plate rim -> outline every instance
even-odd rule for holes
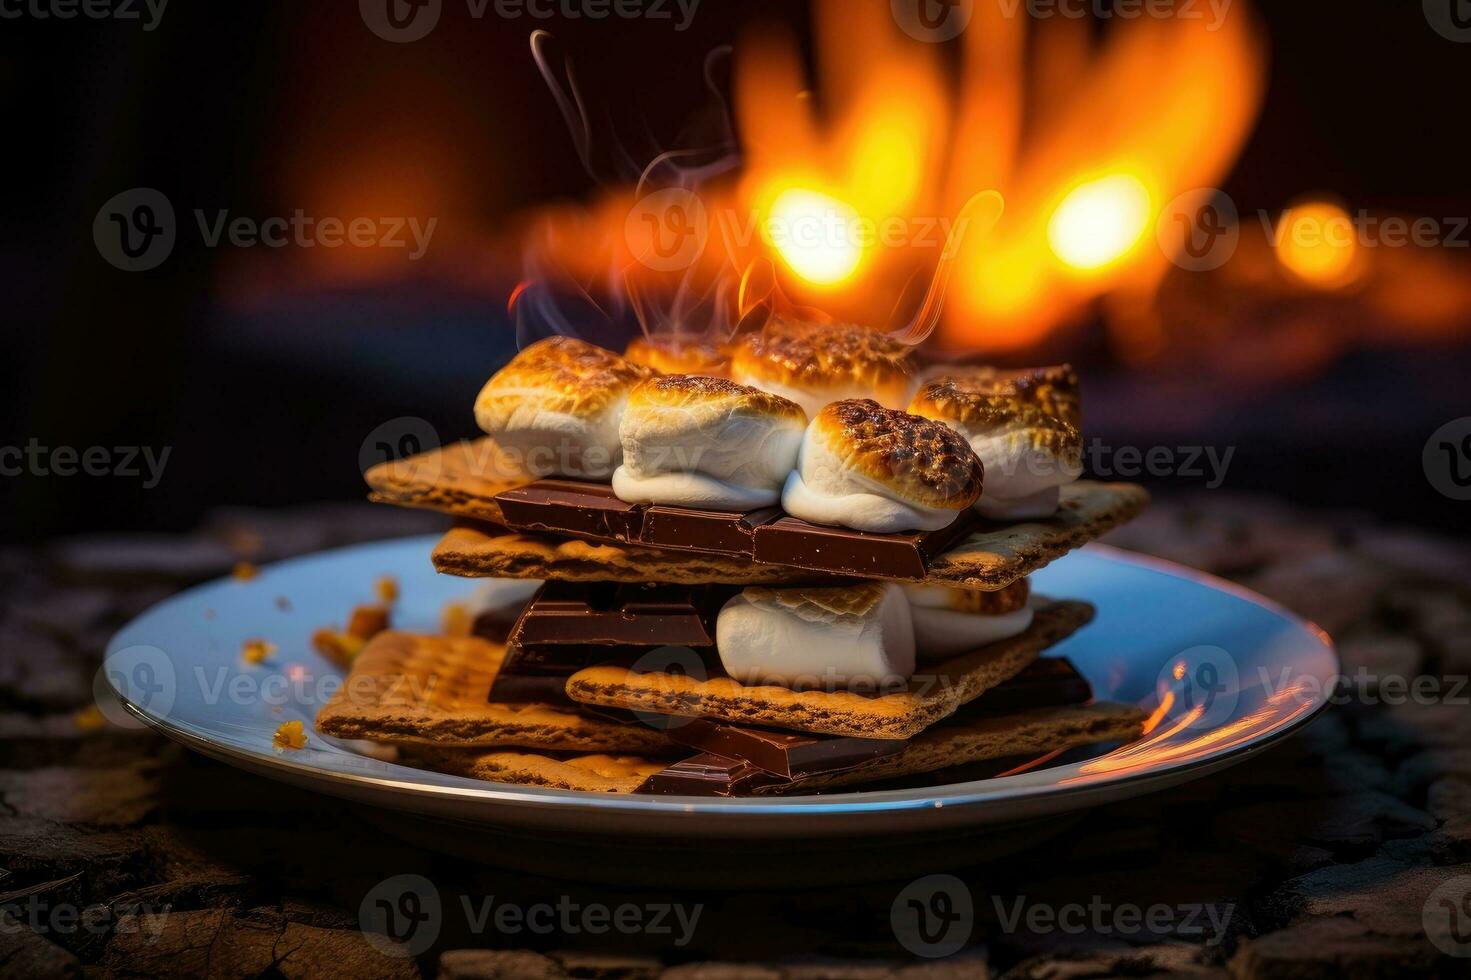
[[[148,727],[197,752],[253,772],[336,795],[359,796],[332,790],[378,791],[442,803],[461,800],[544,811],[591,810],[621,818],[696,814],[715,819],[761,820],[833,814],[876,816],[924,810],[975,811],[988,805],[1023,802],[1052,808],[1060,801],[1130,788],[1145,793],[1232,765],[1274,746],[1317,720],[1331,703],[1332,684],[1321,685],[1310,708],[1251,741],[1201,757],[1167,762],[1152,768],[1072,785],[1064,782],[1083,762],[1014,775],[905,790],[855,791],[780,797],[717,798],[678,796],[648,796],[550,788],[475,779],[374,760],[388,771],[385,775],[333,771],[281,753],[266,755],[218,741],[132,703],[103,669],[106,684],[127,712]],[[1321,643],[1334,679],[1342,674],[1341,659],[1329,634],[1317,624],[1272,599],[1229,580],[1169,560],[1095,542],[1074,550],[1186,580],[1250,603],[1281,618]],[[366,542],[299,555],[264,566],[269,570],[388,545],[431,544],[439,535],[421,535]],[[109,642],[103,664],[118,650],[118,639],[142,619],[229,580],[222,577],[187,588],[155,604],[121,627]],[[363,758],[323,735],[334,753]],[[1036,782],[1042,773],[1052,774],[1047,783]]]

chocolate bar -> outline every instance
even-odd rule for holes
[[[756,529],[753,557],[759,563],[783,565],[870,578],[921,580],[925,578],[931,561],[965,539],[980,522],[974,511],[968,507],[949,526],[933,531],[881,534],[814,524],[787,516]]]
[[[496,495],[508,525],[517,530],[544,532],[677,551],[703,552],[835,574],[869,578],[923,580],[931,561],[967,537],[981,522],[972,509],[961,511],[950,525],[936,531],[880,534],[814,524],[785,515],[779,508],[770,507],[744,513],[655,505],[631,504],[617,499],[608,485],[564,480],[545,480]]]
[[[668,645],[701,648],[714,646],[714,620],[721,606],[736,590],[712,586],[638,585],[611,583],[582,583],[550,582],[542,587],[523,611],[509,634],[509,643],[524,648],[607,646],[655,647]]]
[[[565,678],[588,666],[610,662],[631,665],[637,656],[659,647],[676,646],[704,652],[708,664],[719,666],[714,654],[715,616],[735,590],[727,587],[548,582],[537,592],[508,633],[509,646],[488,696],[493,702],[571,704],[565,693]]]
[[[721,723],[706,719],[691,719],[686,724],[668,728],[667,733],[673,740],[704,752],[746,761],[767,772],[789,779],[847,768],[862,762],[901,750],[907,742],[901,739],[873,739],[809,734]]]
[[[637,788],[636,793],[652,795],[715,796],[747,796],[754,788],[784,781],[781,777],[765,771],[745,760],[732,759],[709,753],[703,753],[670,765],[647,779]]]

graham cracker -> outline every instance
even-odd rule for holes
[[[1133,705],[1097,703],[1040,709],[946,724],[924,731],[898,753],[863,763],[850,769],[757,788],[752,795],[795,795],[938,771],[955,766],[1016,755],[1036,756],[1083,745],[1132,740],[1140,736],[1146,713]],[[559,757],[535,752],[503,751],[487,753],[437,751],[424,758],[435,769],[489,781],[593,792],[632,793],[649,777],[665,768],[671,760],[644,756],[596,754]]]
[[[631,793],[649,777],[665,768],[671,760],[635,755],[592,754],[560,757],[531,752],[503,751],[488,753],[439,753],[425,759],[436,768],[449,773],[490,781],[594,792]]]
[[[439,511],[496,524],[503,523],[503,516],[494,495],[530,482],[531,478],[503,454],[492,438],[465,440],[409,457],[376,465],[364,474],[373,501],[420,509]]]
[[[795,691],[775,685],[745,685],[727,676],[703,680],[681,673],[635,672],[625,667],[599,665],[576,672],[567,682],[567,694],[577,702],[653,713],[710,717],[733,722],[817,733],[893,739],[910,738],[995,686],[1017,674],[1045,650],[1073,633],[1092,619],[1095,608],[1084,602],[1062,601],[1040,606],[1028,631],[922,670],[903,691],[874,696],[844,691]]]
[[[810,790],[851,785],[931,772],[954,766],[1015,755],[1034,756],[1084,745],[1116,741],[1127,742],[1139,738],[1147,713],[1132,705],[1102,702],[1090,704],[1053,707],[936,726],[915,737],[904,749],[890,756],[870,760],[851,769],[809,777],[795,782],[757,788],[753,795],[806,792]]]
[[[340,738],[469,746],[522,746],[591,752],[669,752],[673,746],[661,733],[647,726],[581,716],[576,711],[551,705],[490,703],[487,695],[505,654],[505,646],[472,636],[434,636],[389,631],[374,637],[356,658],[348,676],[318,714],[315,728],[324,734]]]
[[[448,531],[432,552],[437,571],[458,576],[554,579],[575,581],[662,582],[680,584],[784,585],[810,583],[832,584],[832,574],[755,563],[747,559],[692,552],[675,552],[611,543],[598,543],[526,533],[511,533],[464,524]],[[989,523],[931,563],[925,584],[988,591],[1003,589],[1065,553],[1099,537],[1135,516],[1148,503],[1148,493],[1137,485],[1080,481],[1063,488],[1060,510],[1050,519],[1005,525]]]

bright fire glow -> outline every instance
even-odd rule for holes
[[[1282,264],[1300,279],[1312,285],[1329,288],[1345,285],[1357,277],[1359,253],[1355,227],[1348,213],[1338,205],[1326,202],[1310,202],[1290,208],[1282,218],[1277,253]]]
[[[848,280],[861,264],[864,250],[861,237],[860,218],[855,210],[834,197],[812,190],[793,188],[780,193],[773,202],[763,231],[767,240],[791,269],[811,284],[829,286]]]
[[[1141,181],[1129,175],[1113,175],[1080,185],[1064,199],[1053,214],[1048,229],[1048,240],[1053,253],[1067,265],[1082,271],[1096,271],[1120,261],[1139,243],[1148,227],[1153,213],[1149,193]]]

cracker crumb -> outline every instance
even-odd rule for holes
[[[388,629],[390,624],[390,611],[386,605],[365,604],[354,607],[345,631],[348,635],[365,641]]]
[[[284,596],[276,596],[275,603],[277,609],[283,612],[289,612],[292,608],[290,600]]]
[[[464,603],[451,601],[445,604],[441,613],[441,632],[447,636],[462,637],[471,635],[473,621],[468,608]]]
[[[347,633],[337,631],[330,628],[321,628],[314,632],[311,639],[312,646],[320,654],[342,667],[349,667],[357,655],[362,649],[366,641]]]
[[[303,723],[297,719],[282,723],[273,734],[273,743],[277,748],[297,750],[305,747],[307,740],[305,735]]]
[[[99,730],[106,726],[107,720],[97,705],[93,704],[76,712],[73,716],[73,721],[78,729],[88,732]]]
[[[398,580],[394,576],[384,575],[377,579],[375,583],[375,592],[380,602],[390,605],[398,600],[400,594]]]
[[[232,571],[232,577],[238,581],[249,581],[255,579],[259,573],[258,567],[252,563],[247,561],[241,561],[236,563]]]
[[[241,656],[246,663],[253,664],[262,663],[274,654],[277,648],[275,644],[262,639],[248,639],[242,646]]]

